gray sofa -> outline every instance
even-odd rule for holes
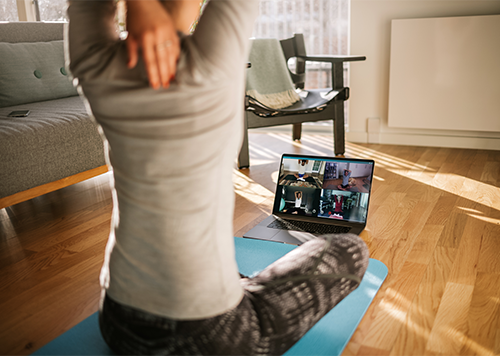
[[[0,208],[6,207],[104,172],[106,171],[103,144],[96,127],[86,111],[84,103],[68,78],[65,68],[63,41],[64,23],[16,22],[14,23],[0,23]],[[32,111],[27,117],[8,117],[9,112],[24,109]]]

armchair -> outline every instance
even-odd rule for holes
[[[285,108],[277,109],[267,106],[253,97],[246,95],[245,100],[245,121],[243,145],[240,151],[238,163],[239,168],[250,167],[249,154],[248,129],[254,128],[293,124],[293,140],[300,139],[301,135],[301,123],[306,122],[311,122],[327,120],[333,120],[334,150],[335,155],[342,155],[345,151],[344,103],[349,97],[349,87],[344,87],[343,72],[343,62],[362,61],[367,58],[363,56],[306,55],[305,44],[303,34],[295,34],[294,37],[280,41],[287,70],[296,89],[302,89],[299,101]],[[332,88],[304,90],[306,77],[305,70],[306,61],[332,63]],[[296,57],[296,68],[295,73],[290,70],[287,64],[291,57]],[[253,63],[249,70],[259,70]]]

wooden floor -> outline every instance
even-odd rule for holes
[[[371,257],[383,261],[390,268],[388,277],[346,349],[343,355],[460,355],[500,355],[500,151],[495,151],[356,144],[348,143],[346,156],[371,158],[377,161],[367,229],[361,236],[369,246]],[[98,277],[110,224],[111,198],[107,174],[103,175],[0,211],[0,355],[31,353],[96,311],[100,292]],[[251,168],[235,172],[236,204],[234,223],[235,236],[240,236],[270,213],[280,153],[331,154],[332,141],[330,137],[306,135],[301,143],[291,142],[290,135],[254,133],[250,135]]]

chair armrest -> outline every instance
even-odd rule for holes
[[[297,57],[306,61],[325,62],[332,63],[336,63],[356,61],[362,61],[366,60],[366,56],[360,56],[338,55],[333,56],[327,55],[299,55]]]

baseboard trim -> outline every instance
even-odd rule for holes
[[[401,133],[392,133],[382,132],[378,133],[378,142],[369,142],[369,136],[367,132],[359,131],[348,131],[346,134],[346,141],[356,143],[373,143],[398,145],[419,146],[457,148],[472,149],[500,150],[500,138],[490,137],[454,136],[448,135],[409,134]],[[332,135],[332,127],[324,126],[303,125],[303,133],[315,134]],[[291,133],[291,125],[266,128],[252,129],[258,132],[282,132]]]
[[[368,143],[368,133],[366,132],[356,132],[348,131],[350,132],[346,132],[346,141],[350,142],[361,143]]]
[[[500,138],[476,137],[451,136],[439,135],[405,134],[395,134],[380,132],[379,137],[379,143],[384,144],[420,146],[456,148],[473,149],[500,150]],[[346,134],[346,140],[351,142],[364,143],[369,143],[367,133],[361,132],[350,132]]]

